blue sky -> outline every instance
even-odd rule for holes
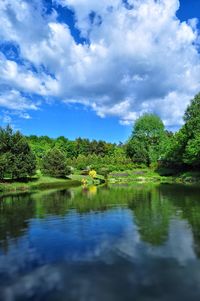
[[[48,135],[52,137],[63,135],[71,139],[78,137],[86,137],[92,139],[102,139],[113,142],[125,141],[129,137],[133,123],[142,113],[153,112],[160,116],[168,129],[175,130],[181,126],[183,113],[191,98],[200,91],[200,79],[199,33],[200,5],[199,0],[146,0],[140,1],[104,0],[100,1],[90,0],[4,0],[0,5],[0,20],[3,25],[0,35],[0,125],[4,126],[9,123],[26,134]]]
[[[200,18],[200,5],[199,0],[181,0],[180,3],[180,8],[177,13],[177,16],[182,20],[183,20],[187,21],[188,19],[195,18]]]

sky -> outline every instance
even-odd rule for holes
[[[26,134],[47,135],[51,137],[57,137],[63,135],[71,139],[79,137],[85,137],[91,139],[101,139],[112,142],[126,141],[130,134],[133,125],[136,119],[145,113],[153,113],[159,115],[168,129],[174,131],[180,128],[183,123],[183,114],[190,101],[200,90],[200,22],[200,0],[57,0],[0,0],[0,126],[10,125]]]

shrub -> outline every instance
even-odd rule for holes
[[[67,161],[66,163],[65,155],[59,150],[55,148],[51,149],[53,150],[48,151],[46,155],[43,159],[43,170],[44,174],[50,176],[60,178],[64,178],[71,173],[71,171],[70,167],[67,166]]]

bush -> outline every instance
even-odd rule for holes
[[[88,176],[89,174],[89,170],[82,170],[80,173],[81,175]]]
[[[0,128],[0,179],[10,178],[17,180],[27,178],[34,175],[36,168],[36,160],[35,156],[30,148],[29,144],[27,143],[26,139],[19,131],[15,132],[8,126],[6,129]]]
[[[61,151],[55,148],[53,148],[53,149],[49,151],[43,159],[43,170],[44,174],[50,176],[60,178],[64,178],[71,173],[71,168],[67,166],[67,164],[65,156]]]

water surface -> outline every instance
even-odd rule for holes
[[[0,197],[0,300],[5,301],[26,300],[57,301],[79,301],[158,300],[196,300],[200,300],[200,188],[191,186],[169,185],[154,186],[142,185],[137,185],[130,187],[105,187],[98,189],[94,187],[16,195]]]

